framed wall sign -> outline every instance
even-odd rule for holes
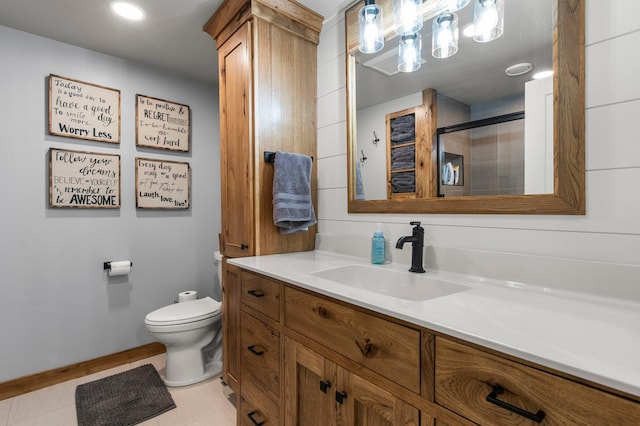
[[[50,74],[49,79],[49,132],[54,135],[112,143],[120,143],[120,91],[118,90]]]
[[[190,202],[190,168],[189,163],[158,160],[143,158],[136,158],[136,207],[141,208],[172,209],[188,209]]]
[[[186,105],[171,102],[138,94],[136,98],[136,145],[155,148],[188,152],[190,148],[190,108]]]
[[[50,181],[49,194],[51,207],[102,208],[120,208],[120,156],[118,155],[66,150],[50,148]]]

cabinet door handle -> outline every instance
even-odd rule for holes
[[[320,390],[324,393],[326,394],[327,393],[327,389],[331,387],[331,382],[329,381],[320,381]]]
[[[264,351],[258,350],[256,349],[256,345],[250,345],[252,346],[248,346],[247,349],[254,354],[258,356],[264,354]]]
[[[486,398],[487,401],[498,406],[521,416],[539,423],[543,420],[546,415],[544,411],[540,410],[535,414],[527,411],[523,409],[498,399],[498,395],[502,394],[504,390],[500,385],[494,385],[492,391]]]
[[[347,396],[347,394],[345,391],[341,392],[336,391],[335,394],[336,401],[341,404],[343,404]]]
[[[255,420],[253,416],[257,413],[257,411],[253,411],[247,414],[247,415],[252,422],[255,426],[261,426],[265,424],[265,421],[259,422]]]
[[[249,290],[248,293],[249,294],[257,298],[261,298],[261,297],[265,296],[265,294],[259,290]]]

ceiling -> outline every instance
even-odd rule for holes
[[[224,0],[127,0],[142,7],[146,13],[146,20],[132,23],[116,16],[109,9],[110,0],[0,0],[0,25],[114,56],[147,64],[151,66],[204,82],[216,84],[218,72],[217,55],[214,41],[202,28]],[[424,55],[428,61],[419,72],[387,77],[373,70],[364,71],[359,65],[357,100],[360,108],[419,91],[426,87],[431,87],[457,100],[469,103],[511,94],[522,89],[524,82],[529,76],[508,80],[504,73],[504,67],[519,62],[550,62],[550,29],[542,40],[527,28],[537,29],[539,9],[549,10],[552,0],[543,0],[522,3],[518,0],[509,0],[505,14],[505,37],[485,46],[465,47],[470,41],[461,39],[460,53],[452,58],[444,60],[432,60],[428,53],[430,49],[430,22],[426,23],[423,37]],[[298,0],[298,2],[328,19],[344,10],[357,0]],[[478,59],[478,53],[487,54],[486,48],[496,50],[496,59],[485,61]],[[526,41],[526,46],[511,46],[513,41]],[[468,77],[472,75],[487,78],[481,82]],[[472,19],[460,13],[460,23]],[[473,8],[469,5],[463,13],[470,14]],[[542,43],[542,53],[537,53],[538,43]],[[387,50],[393,48],[393,43],[388,43]]]
[[[197,80],[213,83],[217,81],[217,54],[214,41],[202,28],[224,0],[128,0],[144,8],[147,18],[141,22],[128,22],[114,15],[109,8],[110,0],[0,0],[0,25],[114,56],[143,63]],[[338,0],[299,0],[298,2],[327,18],[338,12],[352,1]]]
[[[540,0],[524,2],[520,0],[506,0],[505,4],[504,35],[491,43],[478,43],[460,34],[458,54],[446,59],[436,59],[432,57],[431,21],[426,21],[422,30],[422,56],[425,62],[417,72],[388,74],[366,65],[379,57],[389,57],[377,63],[385,65],[384,71],[397,70],[397,40],[385,40],[385,48],[377,54],[354,54],[357,58],[357,108],[361,109],[412,94],[421,92],[425,88],[433,88],[443,95],[468,105],[480,104],[524,93],[524,84],[531,79],[534,72],[553,68],[552,29],[554,0]],[[534,71],[515,77],[506,76],[505,68],[518,63],[531,63]],[[460,31],[473,21],[473,4],[469,4],[458,13]]]

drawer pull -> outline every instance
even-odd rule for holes
[[[255,355],[259,356],[265,353],[264,352],[264,351],[256,349],[256,345],[252,345],[247,347],[247,349]]]
[[[257,298],[261,298],[262,297],[266,295],[262,292],[258,290],[249,290],[248,293],[249,294]]]
[[[345,391],[341,392],[336,391],[335,394],[335,398],[338,403],[343,404],[347,396],[347,394]]]
[[[498,399],[498,395],[502,394],[504,390],[500,385],[494,385],[492,391],[486,398],[487,401],[500,407],[508,410],[514,413],[539,423],[543,420],[545,416],[545,412],[541,410],[534,414],[506,402],[502,401]]]
[[[324,393],[326,394],[327,393],[327,389],[331,387],[331,382],[329,381],[320,381],[320,390]]]
[[[260,422],[256,421],[253,416],[257,413],[257,411],[253,411],[247,414],[247,415],[252,422],[255,426],[261,426],[265,424],[265,422],[264,421]]]

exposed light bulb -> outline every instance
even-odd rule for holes
[[[376,49],[375,45],[378,38],[378,33],[376,25],[372,20],[368,20],[365,25],[364,34],[364,41],[367,51],[372,51],[373,53]]]
[[[402,72],[412,72],[418,70],[421,66],[422,59],[421,58],[421,37],[419,33],[414,33],[416,34],[402,36],[399,43],[398,60],[399,58],[398,66],[398,70]]]
[[[437,17],[433,20],[432,29],[433,36],[432,41],[432,55],[437,58],[447,58],[456,54],[458,50],[458,19],[456,14],[452,13],[446,13]]]
[[[409,35],[417,32],[422,28],[423,20],[420,5],[422,4],[422,0],[394,0],[394,21],[396,33],[400,35]]]
[[[500,37],[503,32],[504,8],[503,0],[477,0],[474,10],[474,40],[480,42],[487,42],[492,41]]]
[[[359,50],[364,53],[376,53],[384,47],[384,37],[382,24],[383,20],[382,15],[382,11],[380,7],[376,5],[374,0],[366,0],[364,5],[359,12]]]

